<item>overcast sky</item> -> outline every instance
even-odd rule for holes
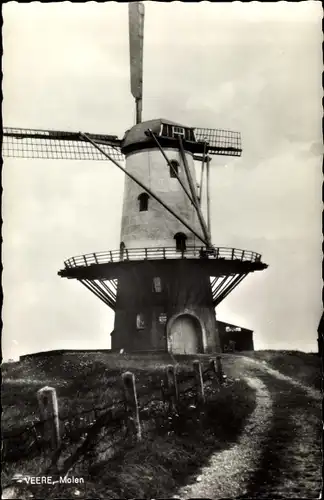
[[[145,2],[144,89],[143,119],[163,117],[193,126],[226,128],[241,131],[244,151],[241,158],[216,157],[213,161],[211,179],[213,244],[221,246],[232,246],[260,252],[269,267],[266,271],[251,274],[217,308],[218,319],[254,329],[255,348],[316,350],[317,327],[321,312],[321,167],[322,153],[321,132],[322,10],[320,2],[234,3],[165,3]],[[3,280],[4,296],[3,319],[3,355],[5,359],[40,350],[64,348],[110,348],[110,333],[113,327],[113,313],[96,297],[74,280],[62,280],[57,274],[65,259],[74,255],[118,248],[124,175],[111,164],[102,162],[9,159],[5,161],[3,172]],[[4,81],[3,121],[6,126],[42,128],[122,135],[134,122],[134,104],[129,88],[128,9],[126,4],[89,2],[72,4],[68,2],[18,4],[10,1],[3,6]]]

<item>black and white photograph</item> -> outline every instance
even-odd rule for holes
[[[2,9],[2,122],[2,449],[2,499],[225,499],[322,498],[322,367],[323,345],[322,217],[323,147],[322,118],[322,3],[318,1],[284,2],[145,2],[4,2]]]

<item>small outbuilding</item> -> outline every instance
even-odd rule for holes
[[[254,351],[253,336],[253,331],[239,326],[220,321],[217,321],[217,326],[219,334],[222,352],[247,351]]]

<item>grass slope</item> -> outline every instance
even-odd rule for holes
[[[246,352],[239,353],[261,361],[266,361],[270,367],[279,371],[285,375],[289,376],[306,384],[320,390],[322,381],[322,360],[317,354],[298,351],[289,351],[262,350],[258,351]]]
[[[33,498],[61,498],[72,495],[76,487],[80,491],[79,497],[96,498],[144,498],[169,497],[177,487],[186,483],[189,475],[198,473],[199,467],[207,462],[211,453],[226,448],[236,441],[255,405],[255,392],[241,380],[232,381],[230,377],[224,388],[215,387],[210,389],[204,415],[194,411],[189,416],[187,403],[179,409],[178,415],[170,415],[163,409],[155,414],[144,431],[144,440],[139,444],[130,444],[126,439],[113,455],[98,452],[99,448],[109,447],[109,442],[100,441],[83,460],[71,470],[70,475],[86,477],[86,488],[73,485],[37,486],[32,489]],[[170,356],[115,356],[91,353],[25,360],[20,363],[3,366],[3,428],[8,429],[29,423],[38,415],[36,391],[45,385],[54,386],[57,390],[61,414],[79,412],[83,409],[110,403],[121,398],[121,373],[127,370],[135,372],[139,401],[143,400],[142,394],[149,388],[156,387],[156,394],[160,394],[159,384],[166,365],[172,363]],[[32,458],[22,459],[14,463],[3,463],[3,486],[17,472],[35,474],[43,470],[48,459],[40,453]],[[181,373],[192,371],[192,357],[172,359]],[[206,364],[209,357],[201,356],[202,362]]]
[[[204,416],[193,415],[189,416],[186,407],[179,411],[179,417],[170,419],[162,412],[152,419],[150,428],[144,431],[143,442],[131,446],[126,440],[113,456],[92,450],[90,454],[72,469],[70,475],[86,477],[86,486],[60,485],[54,487],[35,487],[32,492],[35,498],[60,498],[72,496],[75,489],[79,490],[79,497],[96,498],[168,498],[180,486],[187,482],[189,475],[198,473],[200,467],[206,463],[211,453],[226,448],[236,441],[255,405],[255,393],[242,381],[231,380],[235,375],[235,360],[232,371],[230,359],[227,355],[224,359],[225,372],[230,379],[227,386],[210,394]],[[193,357],[184,357],[128,355],[114,355],[102,353],[72,353],[43,358],[26,359],[19,363],[4,364],[2,368],[3,384],[2,388],[3,430],[24,426],[37,418],[38,414],[36,391],[47,384],[57,389],[61,416],[72,414],[91,408],[108,405],[121,399],[122,395],[121,374],[127,370],[134,372],[140,401],[145,399],[144,392],[160,394],[159,384],[167,364],[177,364],[180,373],[191,371]],[[242,354],[268,363],[272,368],[317,388],[321,385],[321,362],[318,356],[295,351],[255,351]],[[15,472],[35,474],[43,470],[47,458],[40,454],[30,459],[26,458],[14,463],[3,463],[3,486]],[[205,364],[209,356],[199,356]]]

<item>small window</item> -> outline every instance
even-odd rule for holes
[[[177,233],[174,237],[174,238],[176,241],[176,250],[180,252],[182,252],[186,251],[186,242],[187,236],[183,233]]]
[[[186,132],[186,139],[190,141],[195,141],[195,138],[194,133],[192,129],[187,129]]]
[[[147,211],[148,209],[148,203],[149,195],[146,193],[142,193],[138,196],[139,204],[139,211]]]
[[[174,126],[173,125],[172,130],[173,137],[177,137],[179,136],[184,138],[185,136],[185,129],[182,127]]]
[[[153,280],[153,291],[157,293],[163,292],[162,291],[162,285],[161,278],[159,277],[154,277]]]
[[[163,124],[162,126],[162,130],[160,135],[164,136],[168,136],[168,128],[166,124]]]
[[[178,126],[174,126],[169,124],[162,124],[161,129],[159,135],[165,137],[173,138],[182,137],[183,139],[190,140],[195,140],[194,137],[193,130],[191,129],[186,128]]]
[[[175,160],[171,160],[170,163],[170,177],[172,178],[176,178],[179,173],[179,162]]]
[[[162,136],[167,137],[173,137],[173,129],[172,125],[164,124],[163,123],[162,130]]]
[[[138,313],[136,317],[136,327],[139,331],[140,330],[145,328],[145,322],[143,313]]]
[[[167,321],[167,317],[166,313],[160,313],[159,316],[159,323],[161,324],[165,324]]]

